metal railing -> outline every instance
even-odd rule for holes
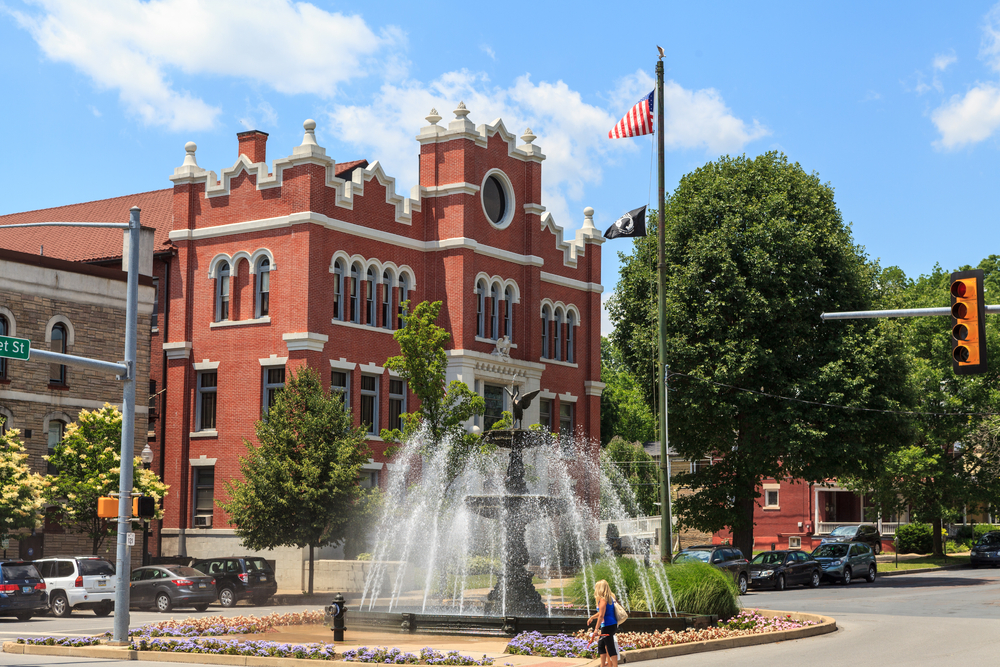
[[[854,522],[817,522],[816,535],[828,535],[835,528],[841,526],[853,526],[862,523],[873,523],[879,530],[883,536],[894,536],[897,528],[901,525],[904,525],[908,522],[886,522],[884,521],[870,522],[852,521]]]

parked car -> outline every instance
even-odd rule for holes
[[[7,561],[0,563],[0,615],[13,615],[24,622],[34,615],[44,614],[48,608],[48,600],[46,585],[40,573],[32,562]]]
[[[233,607],[239,600],[250,599],[254,605],[262,605],[277,592],[277,585],[273,570],[265,559],[260,557],[229,557],[197,560],[191,566],[215,578],[221,604],[225,607]]]
[[[674,557],[673,562],[698,561],[712,564],[716,568],[726,571],[731,575],[738,588],[741,595],[746,593],[750,580],[750,574],[749,563],[743,555],[741,550],[730,545],[701,545],[684,548]]]
[[[856,525],[840,526],[833,529],[829,535],[825,536],[821,539],[821,544],[829,543],[852,542],[862,542],[868,544],[877,556],[882,552],[882,537],[876,526],[867,524]]]
[[[152,607],[161,612],[169,612],[173,607],[193,606],[197,611],[204,611],[217,597],[217,589],[213,578],[194,568],[176,565],[138,567],[132,571],[130,579],[130,606],[141,607]]]
[[[778,590],[784,590],[786,586],[799,584],[815,587],[819,586],[822,575],[822,569],[820,563],[811,557],[810,553],[794,550],[777,550],[760,553],[751,560],[749,566],[751,579],[749,584],[754,587],[772,587]]]
[[[851,543],[832,543],[822,544],[812,552],[811,556],[821,564],[824,579],[838,581],[845,585],[849,585],[855,576],[863,575],[868,583],[875,582],[877,571],[875,555],[871,547],[864,543],[853,542]]]
[[[971,549],[970,558],[970,563],[971,567],[975,568],[981,565],[990,565],[996,568],[1000,563],[1000,531],[992,531],[984,534],[979,538]]]
[[[98,616],[107,616],[113,610],[115,594],[115,569],[113,564],[104,559],[94,556],[80,556],[76,557],[56,557],[40,559],[33,562],[46,582],[49,608],[55,617],[69,617],[73,611],[91,609]]]

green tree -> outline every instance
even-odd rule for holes
[[[885,454],[908,442],[908,422],[892,412],[911,405],[906,359],[898,326],[871,320],[820,321],[820,313],[870,309],[880,271],[855,244],[834,202],[833,189],[774,151],[753,159],[724,157],[685,176],[667,204],[665,237],[667,358],[671,371],[669,413],[670,445],[688,460],[719,456],[717,464],[677,476],[677,481],[694,489],[674,504],[686,524],[710,532],[730,527],[734,543],[749,554],[753,543],[753,518],[760,482],[772,476],[818,481],[859,469],[872,470]],[[635,374],[648,366],[657,348],[646,343],[657,328],[648,277],[657,237],[653,234],[637,242],[633,254],[623,259],[622,278],[608,308],[616,326],[612,339]]]
[[[643,448],[640,442],[631,443],[616,435],[601,453],[602,457],[614,465],[621,477],[619,481],[613,476],[609,476],[613,485],[620,481],[627,483],[632,493],[623,493],[624,489],[617,488],[613,490],[628,512],[634,516],[641,514],[650,516],[658,514],[659,491],[660,487],[658,469],[653,459]]]
[[[401,355],[388,358],[386,368],[399,374],[420,401],[417,410],[402,415],[403,429],[384,429],[380,432],[383,440],[397,442],[405,440],[422,428],[427,428],[430,433],[428,448],[436,448],[450,441],[449,460],[450,477],[454,477],[468,456],[482,445],[480,438],[466,432],[463,424],[476,415],[484,414],[485,400],[461,381],[446,382],[447,360],[445,349],[451,338],[449,333],[436,324],[443,302],[420,302],[411,313],[407,313],[408,302],[404,302],[404,326],[393,334],[400,347]]]
[[[367,462],[369,454],[362,427],[353,427],[351,415],[344,410],[341,397],[324,391],[317,370],[305,367],[293,373],[264,418],[256,423],[258,446],[246,439],[247,455],[240,457],[241,478],[226,482],[228,501],[216,502],[230,517],[237,534],[247,548],[258,550],[287,546],[309,549],[308,594],[314,593],[314,550],[318,547],[338,543],[344,539],[361,490],[358,483],[361,466]]]
[[[601,337],[601,378],[606,385],[601,396],[601,444],[606,444],[616,437],[620,437],[630,442],[644,442],[653,440],[656,436],[656,416],[650,408],[640,384],[633,376],[624,363],[621,352],[617,349],[608,337]]]
[[[16,429],[10,429],[0,434],[0,539],[5,540],[9,539],[15,530],[35,528],[40,524],[44,484],[41,476],[31,472],[27,460],[28,456],[19,437],[20,431]],[[0,416],[0,426],[4,419]]]
[[[91,411],[81,410],[76,421],[67,428],[63,438],[54,448],[52,454],[44,457],[58,472],[46,478],[46,501],[51,504],[50,518],[70,532],[85,534],[92,539],[93,553],[97,554],[106,537],[116,533],[116,524],[98,516],[98,499],[119,492],[121,455],[122,413],[115,407],[106,403],[102,409]],[[133,492],[153,497],[157,503],[156,519],[163,518],[163,500],[169,488],[154,471],[145,469],[140,457],[136,456],[133,463]],[[139,527],[139,522],[133,522],[133,527]]]

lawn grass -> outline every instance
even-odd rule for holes
[[[970,558],[966,555],[959,556],[955,555],[940,557],[929,556],[908,557],[904,560],[900,560],[897,567],[895,560],[887,562],[881,561],[877,563],[878,572],[896,571],[929,568],[936,568],[944,566],[959,565],[967,565]]]

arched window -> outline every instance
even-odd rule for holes
[[[491,338],[495,340],[499,338],[499,289],[494,285],[491,289]]]
[[[373,268],[369,267],[366,274],[365,288],[366,306],[366,325],[376,327],[376,275]]]
[[[0,315],[0,336],[10,336],[10,328],[9,323],[6,317]],[[0,357],[0,379],[7,379],[7,362],[6,358]]]
[[[513,296],[511,288],[509,287],[505,289],[504,295],[503,316],[504,320],[503,325],[503,333],[513,342],[513,329],[512,310]]]
[[[256,271],[256,296],[256,310],[255,317],[259,318],[269,315],[269,287],[270,263],[269,258],[265,257],[259,260]]]
[[[351,266],[350,289],[350,322],[359,323],[360,313],[359,295],[360,281],[360,267],[356,264]]]
[[[216,321],[224,321],[229,319],[230,293],[230,264],[227,262],[223,262],[218,265],[216,284]]]
[[[405,274],[401,274],[399,278],[399,289],[397,313],[397,328],[402,328],[406,325],[402,318],[404,311],[404,303],[409,299],[408,290],[408,279]]]
[[[554,347],[555,347],[554,358],[561,361],[562,359],[562,329],[563,315],[562,310],[557,309],[555,315]]]
[[[567,315],[567,346],[566,357],[568,362],[575,363],[575,337],[574,330],[576,325],[574,312],[570,311]]]
[[[549,333],[549,325],[551,316],[551,312],[548,306],[544,306],[542,312],[542,358],[550,358]]]
[[[391,278],[389,272],[385,271],[383,275],[382,282],[381,308],[382,314],[382,327],[388,329],[392,328],[391,310],[392,300],[392,291]]]
[[[344,305],[343,301],[344,281],[344,265],[339,259],[334,262],[334,288],[333,311],[333,320],[344,320]]]
[[[484,281],[479,281],[476,288],[477,304],[477,324],[476,335],[479,337],[485,337],[485,303],[486,285]]]
[[[65,326],[61,323],[58,323],[53,326],[51,333],[51,341],[50,350],[54,352],[66,354],[67,350],[67,334]],[[50,384],[57,385],[66,385],[66,366],[60,364],[52,363],[50,366]]]

